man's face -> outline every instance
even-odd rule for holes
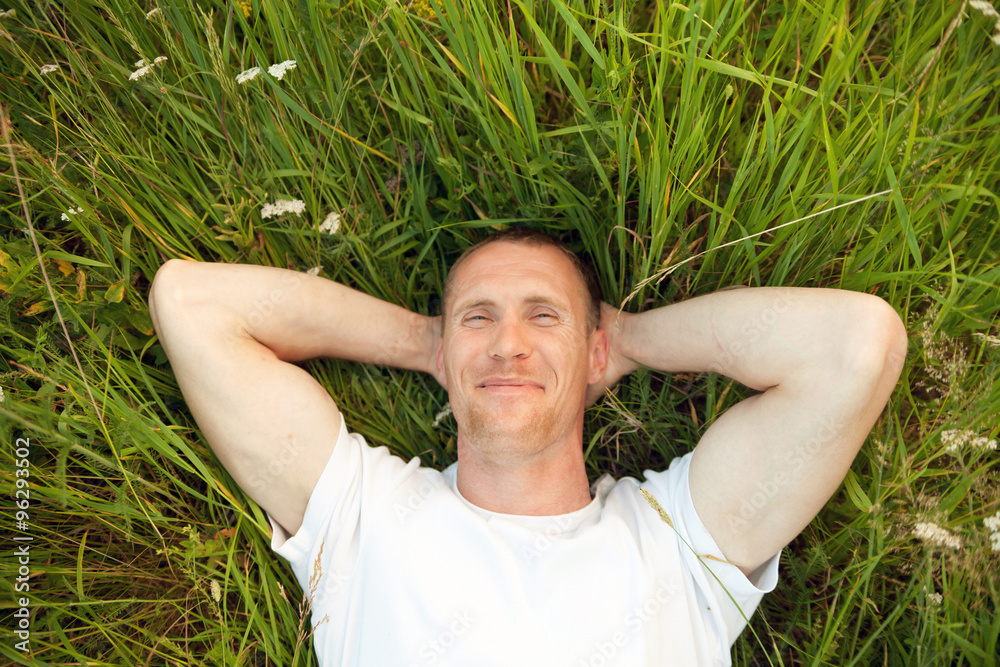
[[[444,369],[450,401],[459,429],[460,440],[491,456],[519,459],[573,436],[581,443],[586,387],[603,376],[607,343],[604,331],[588,332],[586,288],[571,262],[557,248],[496,241],[473,253],[456,269],[443,323],[443,339],[438,351],[438,365]]]

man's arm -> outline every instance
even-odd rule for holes
[[[885,404],[901,372],[906,349],[906,329],[892,307],[878,297],[843,290],[794,288],[748,288],[711,294],[636,315],[621,313],[604,303],[601,321],[611,340],[610,368],[605,387],[640,365],[665,372],[719,372],[761,392],[730,408],[711,425],[695,448],[690,470],[691,497],[700,517],[728,560],[749,574],[790,541],[812,520],[838,487]]]
[[[440,332],[437,318],[424,317],[326,279],[277,268],[170,260],[159,269],[150,290],[150,312],[158,335],[188,405],[210,446],[239,485],[292,535],[299,529],[308,500],[332,451],[341,427],[341,415],[329,394],[310,374],[292,363],[323,356],[434,372],[433,355]]]

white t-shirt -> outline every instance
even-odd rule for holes
[[[753,584],[737,567],[696,555],[723,556],[694,511],[688,485],[689,454],[674,460],[666,472],[645,472],[646,482],[604,476],[593,485],[594,500],[581,510],[558,516],[521,516],[490,512],[465,501],[456,488],[457,463],[442,472],[420,466],[418,457],[406,463],[383,447],[373,448],[342,426],[337,444],[310,499],[299,531],[291,538],[273,521],[272,547],[291,564],[298,581],[311,597],[315,648],[321,664],[330,667],[502,667],[519,666],[570,667],[731,665],[730,648],[764,593],[772,591],[777,581],[778,553],[755,573]],[[638,489],[647,488],[671,517],[672,528],[644,500]]]

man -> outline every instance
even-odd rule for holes
[[[542,234],[517,230],[492,236],[463,255],[449,273],[441,318],[423,317],[324,279],[274,268],[170,261],[159,270],[149,295],[153,320],[191,410],[222,464],[272,519],[274,549],[289,560],[311,602],[317,654],[325,665],[730,665],[729,649],[760,600],[776,584],[778,552],[813,518],[840,483],[898,379],[906,346],[905,328],[892,308],[877,297],[835,289],[751,288],[719,292],[638,314],[627,314],[601,302],[595,277],[566,247]],[[589,488],[582,452],[584,406],[639,366],[667,372],[719,371],[759,392],[717,418],[692,452],[640,481],[605,477]],[[312,377],[292,363],[321,355],[429,372],[446,387],[458,428],[457,463],[442,473],[408,463],[348,432],[332,399]]]

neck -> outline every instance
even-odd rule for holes
[[[592,502],[582,452],[582,440],[551,446],[525,459],[491,456],[469,443],[459,433],[457,450],[458,458],[457,481],[459,492],[470,502],[481,508],[494,512],[519,515],[548,516],[563,514],[579,510]]]

